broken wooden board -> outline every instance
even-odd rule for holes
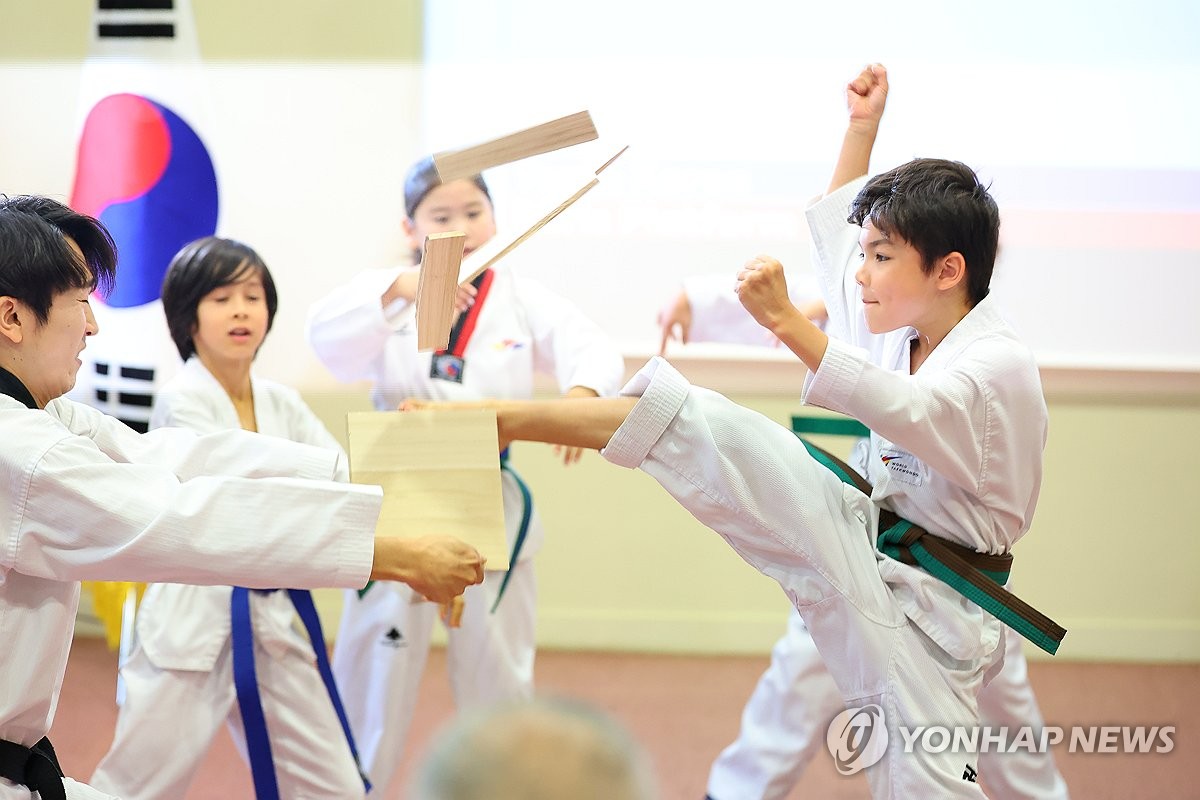
[[[417,326],[417,349],[421,351],[446,349],[455,314],[454,304],[465,243],[465,233],[455,231],[428,235],[425,239],[422,262],[415,301],[415,314]]]
[[[469,147],[435,154],[432,161],[442,183],[475,176],[487,169],[597,139],[598,134],[588,111],[583,111]]]

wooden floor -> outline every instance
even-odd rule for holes
[[[537,679],[539,693],[575,696],[603,709],[622,721],[648,749],[656,766],[663,800],[701,800],[711,759],[736,735],[740,710],[767,661],[766,657],[687,657],[541,651],[538,656]],[[1084,754],[1055,750],[1059,766],[1077,800],[1152,800],[1156,798],[1200,798],[1200,665],[1168,666],[1032,662],[1029,673],[1049,726],[1175,725],[1174,750],[1167,754]],[[114,722],[115,658],[98,639],[81,638],[73,648],[52,737],[67,773],[85,780],[110,744]],[[186,800],[224,800],[253,797],[249,774],[225,733],[220,734]],[[408,774],[429,736],[450,716],[452,707],[441,650],[431,654],[412,735],[413,747],[403,757],[402,772]],[[791,797],[851,800],[870,796],[862,777],[841,778],[823,754],[816,759]],[[390,793],[371,796],[388,800],[404,797],[398,786]]]

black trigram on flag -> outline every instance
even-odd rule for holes
[[[94,372],[90,389],[94,396],[86,401],[91,405],[117,418],[139,433],[148,431],[153,401],[154,378],[155,372],[153,368],[118,365],[98,361],[93,364]]]
[[[97,0],[97,21],[96,36],[102,39],[144,39],[148,38],[171,39],[175,37],[176,30],[173,18],[174,0]]]

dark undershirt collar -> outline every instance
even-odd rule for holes
[[[0,393],[11,397],[21,402],[31,409],[38,409],[39,407],[31,394],[24,384],[12,373],[0,367]]]

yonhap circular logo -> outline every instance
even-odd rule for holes
[[[837,715],[831,722],[827,731],[827,745],[839,773],[846,776],[852,775],[878,762],[886,752],[888,741],[888,733],[884,723],[883,709],[879,705],[871,704],[855,709],[849,709]]]

